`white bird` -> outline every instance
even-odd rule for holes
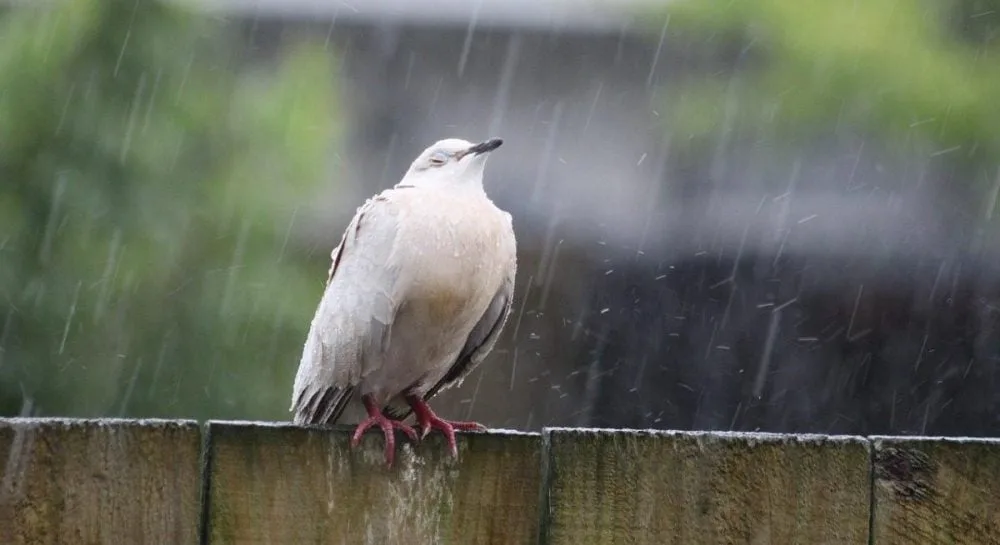
[[[510,215],[493,204],[483,189],[483,173],[488,154],[502,145],[500,138],[476,144],[455,138],[436,142],[417,157],[399,184],[369,199],[357,211],[334,251],[326,288],[308,333],[294,385],[291,408],[296,424],[334,424],[353,397],[359,398],[369,416],[358,424],[351,443],[355,447],[366,429],[379,425],[386,438],[386,463],[391,467],[395,453],[394,428],[404,431],[414,442],[418,435],[403,421],[412,409],[424,437],[433,428],[445,433],[452,456],[457,456],[455,430],[485,430],[479,423],[448,421],[437,416],[426,402],[445,388],[458,384],[490,353],[510,313],[516,269],[516,242]]]

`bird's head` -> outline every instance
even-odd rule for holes
[[[441,184],[482,186],[483,171],[489,153],[502,145],[503,141],[498,138],[493,138],[477,144],[460,139],[446,139],[436,142],[421,153],[413,162],[400,184],[405,185],[434,185]]]

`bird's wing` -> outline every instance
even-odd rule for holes
[[[425,394],[425,400],[433,397],[443,389],[459,383],[491,352],[501,332],[510,313],[514,291],[514,275],[512,270],[492,300],[487,310],[471,332],[459,356],[443,377]]]
[[[429,400],[442,390],[460,383],[490,353],[499,337],[501,332],[510,313],[514,292],[514,283],[516,272],[516,265],[512,263],[503,283],[492,299],[490,305],[471,331],[459,355],[442,378],[430,388],[424,396],[424,400]],[[412,410],[395,406],[389,406],[385,408],[386,415],[393,419],[400,420],[406,419]]]
[[[332,424],[340,417],[361,378],[380,365],[400,298],[399,268],[392,265],[399,230],[398,209],[392,195],[399,189],[391,189],[371,198],[360,207],[331,255],[332,261],[324,294],[312,322],[294,384],[291,409],[294,413],[294,422],[302,424]]]

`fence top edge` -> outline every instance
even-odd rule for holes
[[[196,420],[184,419],[170,419],[148,418],[139,419],[117,418],[80,418],[58,417],[0,417],[0,427],[60,427],[64,428],[83,427],[125,427],[132,428],[136,427],[149,428],[199,428],[199,424]]]
[[[339,425],[328,426],[320,425],[302,425],[287,421],[262,421],[240,420],[209,420],[205,422],[209,429],[222,427],[235,428],[254,428],[275,429],[304,430],[328,432],[342,432],[353,433],[355,426]],[[528,431],[498,428],[490,428],[484,432],[461,433],[459,434],[472,436],[477,435],[523,437],[540,437],[542,433]]]
[[[918,435],[908,436],[878,435],[873,435],[868,437],[877,447],[883,443],[938,443],[961,444],[967,444],[1000,445],[1000,437],[979,437],[957,436],[922,436]]]
[[[749,432],[742,431],[637,429],[617,428],[569,427],[543,427],[541,432],[527,431],[499,428],[491,428],[479,435],[523,437],[548,437],[553,434],[566,435],[643,436],[653,437],[760,441],[769,442],[795,442],[890,443],[936,443],[1000,445],[1000,437],[936,436],[910,435],[873,435],[869,436],[801,433]],[[201,426],[198,420],[189,419],[142,418],[138,419],[120,418],[25,417],[0,417],[0,427],[96,427],[197,428]],[[220,420],[203,421],[206,426],[252,428],[295,429],[325,431],[343,431],[354,428],[347,426],[304,426],[288,421]]]
[[[543,434],[548,436],[552,434],[583,435],[628,436],[675,438],[687,438],[699,440],[711,439],[722,440],[735,440],[769,442],[786,442],[793,441],[805,443],[827,442],[846,443],[869,443],[869,438],[857,435],[837,435],[821,434],[727,431],[704,430],[700,431],[647,429],[594,428],[574,427],[548,427],[543,429]]]

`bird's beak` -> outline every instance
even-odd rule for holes
[[[486,153],[490,152],[498,148],[503,144],[503,140],[499,138],[493,138],[472,146],[463,152],[462,151],[459,159],[463,158],[467,155],[473,154],[477,156]]]

